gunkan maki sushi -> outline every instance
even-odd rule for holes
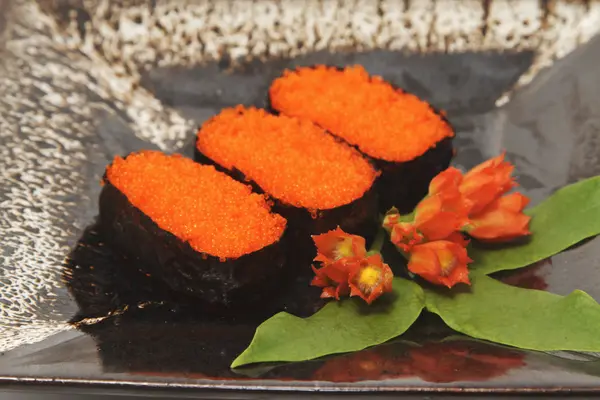
[[[398,89],[378,76],[370,76],[361,65],[342,68],[323,66],[297,68],[293,71],[287,71],[273,82],[269,90],[269,105],[273,110],[282,114],[309,120],[356,147],[374,161],[376,167],[381,170],[381,175],[376,183],[382,210],[395,206],[404,212],[410,211],[426,193],[430,180],[441,171],[447,168],[453,155],[451,140],[455,134],[449,123],[426,102],[411,94]]]
[[[171,289],[200,298],[208,305],[227,306],[249,303],[277,286],[283,268],[285,250],[281,244],[287,220],[272,211],[264,195],[253,193],[250,186],[236,181],[211,166],[201,165],[179,155],[167,155],[152,150],[129,154],[126,158],[116,157],[106,170],[103,181],[104,185],[101,193],[99,225],[103,235],[109,243],[150,275],[163,280]]]
[[[221,113],[204,123],[197,134],[196,159],[201,162],[213,163],[237,178],[248,180],[275,200],[275,209],[285,217],[295,235],[310,241],[309,235],[322,233],[339,226],[347,232],[368,235],[376,230],[377,210],[376,196],[372,187],[378,172],[358,151],[330,135],[310,121],[284,116],[275,116],[262,109],[239,107],[224,109]]]

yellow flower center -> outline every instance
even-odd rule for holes
[[[381,271],[375,266],[370,265],[360,270],[357,282],[361,290],[368,293],[372,291],[377,284],[378,284],[381,277]]]
[[[448,276],[456,266],[457,260],[455,256],[451,250],[447,249],[441,249],[437,251],[438,259],[440,263],[441,271],[441,276]]]
[[[352,239],[350,238],[344,238],[336,247],[335,252],[334,250],[336,260],[346,257],[350,257],[354,255],[353,250],[352,243]]]

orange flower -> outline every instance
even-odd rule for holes
[[[443,195],[439,194],[427,197],[418,204],[415,210],[415,218],[414,222],[416,229],[428,239],[432,241],[446,238],[453,232],[461,230],[469,221],[467,217],[469,209],[457,189],[455,187],[455,193],[447,193]]]
[[[450,167],[440,173],[435,177],[431,181],[429,187],[429,195],[452,193],[457,190],[459,186],[463,180],[463,176],[461,172],[457,169],[453,167]]]
[[[422,242],[423,242],[424,238],[422,234],[418,232],[414,224],[410,223],[404,223],[400,222],[392,226],[390,238],[391,242],[396,246],[405,252],[409,252],[413,246]]]
[[[477,214],[480,212],[492,202],[515,186],[517,185],[511,175],[515,167],[508,162],[504,161],[505,153],[484,162],[475,167],[468,172],[460,184],[460,191],[472,204],[471,214]]]
[[[392,291],[392,284],[393,274],[389,266],[383,262],[380,254],[376,254],[357,261],[357,268],[352,268],[349,278],[350,296],[359,296],[369,304],[384,293]]]
[[[323,288],[321,298],[334,298],[338,300],[344,295],[359,296],[369,304],[383,293],[391,290],[393,275],[389,266],[383,263],[380,254],[367,257],[365,246],[365,239],[359,236],[347,234],[339,228],[321,235],[312,236],[318,251],[315,261],[322,261],[323,267],[319,269],[312,267],[315,275],[310,285]]]
[[[508,241],[523,236],[531,234],[528,227],[531,217],[521,213],[530,200],[527,197],[519,193],[513,193],[496,199],[479,213],[471,216],[469,225],[466,230],[469,235],[480,240],[494,242]]]
[[[319,235],[313,235],[312,237],[317,249],[317,255],[314,260],[326,263],[330,263],[345,257],[357,257],[361,258],[366,255],[365,240],[363,237],[346,233],[338,226],[336,229]]]
[[[405,252],[409,252],[412,247],[416,244],[421,243],[424,239],[423,235],[419,233],[413,223],[405,222],[401,222],[399,211],[395,208],[391,208],[386,214],[382,225],[390,234],[390,239],[393,244]]]
[[[413,248],[410,254],[408,265],[408,269],[412,272],[435,284],[440,284],[451,287],[460,282],[470,284],[468,273],[467,264],[473,261],[468,257],[466,249],[462,243],[446,240],[439,240],[418,245]],[[458,240],[458,237],[452,239]]]
[[[420,202],[415,209],[413,223],[401,222],[399,212],[395,209],[391,209],[386,215],[383,226],[391,232],[391,241],[403,251],[408,252],[415,245],[427,240],[439,240],[444,239],[453,233],[460,230],[468,224],[468,215],[470,208],[470,202],[463,197],[459,190],[459,185],[462,180],[462,175],[459,170],[451,167],[440,173],[430,182],[429,195]]]
[[[444,239],[452,233],[461,229],[469,222],[467,217],[471,207],[470,202],[463,197],[459,190],[459,186],[462,181],[462,175],[459,170],[451,167],[440,173],[431,181],[429,189],[429,195],[418,204],[415,210],[415,227],[429,240],[437,240]]]
[[[310,285],[324,288],[320,298],[334,298],[339,301],[340,296],[348,295],[360,297],[370,304],[383,293],[392,291],[392,285],[393,273],[387,264],[383,263],[381,256],[378,254],[363,258],[349,257],[330,263],[319,269],[313,268],[315,275]]]
[[[348,282],[350,278],[350,274],[358,265],[355,259],[349,258],[345,258],[332,263],[327,264],[319,269],[312,267],[315,276],[310,285],[323,288],[321,298],[334,298],[339,301],[340,297],[350,294],[350,287]]]

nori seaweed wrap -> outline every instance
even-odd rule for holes
[[[425,196],[430,181],[437,174],[447,168],[453,155],[452,140],[454,133],[448,121],[428,104],[415,96],[394,87],[377,76],[371,76],[360,66],[341,68],[322,66],[297,68],[293,71],[287,71],[273,82],[269,90],[268,106],[273,112],[309,120],[356,147],[371,159],[381,173],[375,184],[378,192],[381,213],[395,205],[402,212],[409,212]]]
[[[268,194],[274,201],[274,209],[288,220],[295,250],[311,243],[310,235],[323,233],[339,226],[345,231],[369,237],[377,230],[377,200],[373,185],[378,172],[357,150],[330,135],[310,121],[270,114],[264,110],[239,106],[225,110],[205,123],[198,132],[195,159],[200,162],[212,164],[239,180],[251,182],[255,189]],[[310,250],[314,253],[314,245]]]
[[[281,240],[286,228],[285,218],[271,212],[264,195],[252,193],[250,187],[234,180],[210,166],[203,166],[181,156],[168,156],[153,150],[130,154],[125,159],[118,157],[107,168],[104,178],[104,186],[100,196],[99,228],[108,243],[131,260],[136,267],[163,281],[173,290],[200,298],[208,305],[226,307],[249,303],[277,288],[284,264],[285,249]]]

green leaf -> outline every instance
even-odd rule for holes
[[[401,278],[393,278],[393,292],[382,297],[370,306],[358,299],[349,299],[339,302],[332,302],[310,317],[303,319],[284,312],[279,313],[262,323],[257,329],[253,339],[248,348],[232,362],[232,368],[248,364],[262,362],[301,361],[312,359],[332,354],[356,351],[385,342],[405,332],[419,316],[424,306],[424,291],[417,283]]]
[[[447,325],[457,331],[473,337],[520,348],[543,351],[562,350],[600,352],[600,305],[584,292],[577,290],[565,297],[542,291],[518,288],[504,284],[490,277],[477,275],[472,278],[471,291],[460,293],[445,290],[441,291],[425,290],[427,309],[439,315]]]
[[[494,249],[471,247],[468,255],[475,261],[470,267],[473,274],[488,274],[503,270],[510,270],[527,266],[551,256],[587,238],[600,234],[600,176],[569,185],[559,190],[539,205],[525,212],[533,217],[530,224],[531,236],[527,244],[508,246]]]

